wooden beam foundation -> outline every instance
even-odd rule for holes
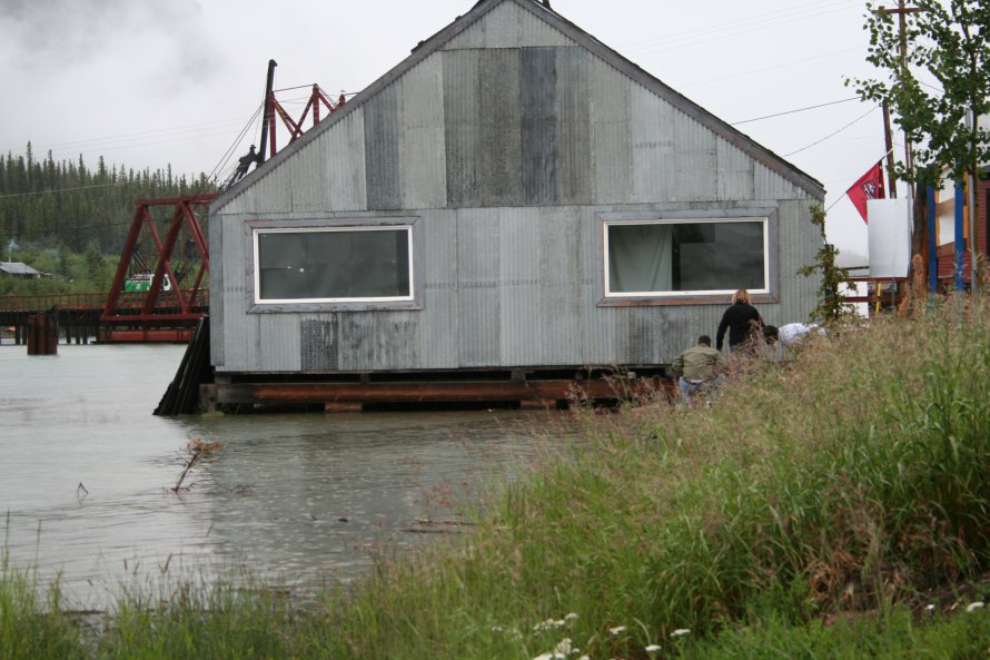
[[[635,379],[546,380],[486,382],[404,382],[382,383],[369,382],[325,383],[216,383],[216,403],[224,404],[323,404],[326,410],[353,410],[361,404],[385,404],[514,402],[525,408],[540,408],[555,407],[558,401],[618,401],[665,390],[660,378],[639,378]]]

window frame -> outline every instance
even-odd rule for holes
[[[329,219],[305,219],[245,222],[246,255],[248,260],[246,288],[248,308],[247,313],[292,313],[391,310],[422,310],[423,238],[420,217],[349,217]],[[408,239],[409,296],[336,298],[260,299],[259,239],[262,234],[285,233],[339,233],[357,231],[406,231]]]
[[[763,226],[764,274],[764,288],[749,291],[754,302],[771,303],[779,302],[779,290],[777,266],[778,233],[776,209],[767,208],[744,208],[697,211],[663,211],[599,214],[597,235],[599,266],[596,281],[598,297],[598,306],[631,306],[721,304],[728,303],[735,290],[700,290],[653,292],[614,292],[609,290],[610,284],[609,228],[618,225],[662,225],[761,222]]]

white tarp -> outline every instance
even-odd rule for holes
[[[912,220],[911,222],[912,200],[907,198],[876,199],[867,201],[870,277],[883,278],[907,277],[911,256],[910,252]]]

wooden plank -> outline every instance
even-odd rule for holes
[[[601,379],[578,381],[561,379],[529,382],[367,383],[297,383],[217,384],[217,402],[224,404],[276,403],[412,403],[564,400],[579,396],[601,400],[623,398],[627,394],[645,386],[648,382],[618,383]]]

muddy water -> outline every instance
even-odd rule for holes
[[[59,572],[71,596],[79,603],[97,600],[121,584],[189,572],[242,570],[297,590],[352,578],[367,570],[377,553],[394,553],[436,536],[421,520],[457,518],[450,506],[484,482],[510,475],[535,452],[532,429],[548,422],[546,416],[506,412],[258,415],[157,418],[150,415],[181,359],[181,346],[60,346],[58,357],[27,357],[24,347],[0,347],[0,516],[4,516],[2,536],[10,562],[18,566],[35,565],[46,578]],[[169,491],[181,473],[184,447],[193,438],[226,443],[223,451],[189,472],[190,491],[177,495]]]

